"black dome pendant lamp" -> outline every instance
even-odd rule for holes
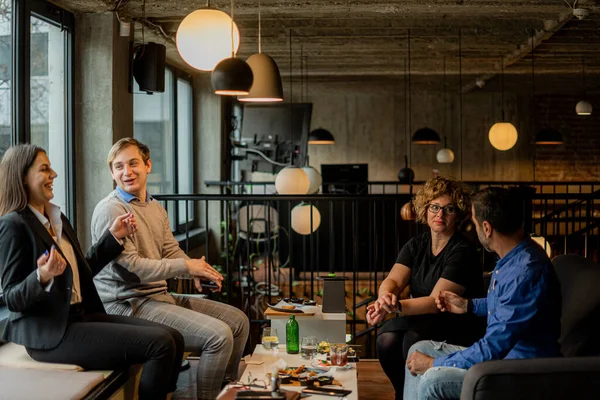
[[[335,144],[335,139],[331,132],[322,128],[318,128],[310,132],[308,139],[308,144],[314,145],[318,145]]]
[[[253,83],[253,72],[249,65],[243,60],[235,57],[231,57],[223,60],[217,64],[211,75],[211,82],[216,95],[227,95],[231,96],[244,95],[248,95]]]
[[[440,144],[440,137],[438,133],[434,130],[428,127],[424,127],[417,130],[414,134],[412,138],[412,142],[416,144]]]
[[[221,61],[216,65],[211,75],[211,81],[215,94],[229,96],[248,95],[254,80],[252,69],[243,59],[236,58],[235,54],[233,37],[234,23],[234,1],[231,2],[232,56]]]
[[[404,159],[405,163],[404,167],[400,169],[397,176],[400,184],[410,184],[412,193],[412,182],[414,181],[415,173],[409,166],[407,153],[410,153],[410,148],[411,144],[409,138],[409,133],[411,129],[411,114],[412,112],[411,107],[410,84],[410,28],[407,31],[407,44],[408,42],[407,50],[408,54],[404,61],[404,86],[405,108],[405,119],[406,123],[405,130],[405,141],[408,152],[405,152]]]
[[[440,144],[441,140],[439,134],[434,130],[428,127],[424,127],[417,130],[412,137],[412,143],[417,144],[421,144],[425,145],[432,144]],[[409,31],[408,42],[408,60],[409,82],[409,96],[410,98],[412,93],[411,80],[411,44],[410,33]]]
[[[564,143],[563,135],[558,131],[548,126],[548,110],[546,110],[546,126],[536,133],[534,140],[534,145],[560,145]],[[535,36],[533,36],[531,40],[532,42],[531,58],[532,78],[532,97],[535,105]],[[531,119],[533,120],[533,131],[535,131],[535,119]]]

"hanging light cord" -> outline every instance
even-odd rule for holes
[[[582,56],[581,60],[582,68],[582,81],[583,97],[585,101],[586,94],[586,90],[585,71],[585,64],[583,56]]]
[[[261,5],[260,0],[258,2],[258,48],[259,54],[262,53],[261,42]]]
[[[408,130],[410,136],[411,128],[411,120],[412,114],[411,99],[412,95],[411,78],[411,30],[409,29],[407,30],[408,50],[408,119],[407,117],[408,123]],[[409,166],[413,165],[412,164],[412,155],[411,142],[410,140],[408,146],[409,150]]]
[[[447,92],[446,87],[447,89],[446,82],[446,59],[444,56],[443,61],[443,79],[444,101],[444,129],[446,132],[444,143],[444,147],[448,148],[447,147],[447,134],[448,130],[447,121]]]
[[[502,122],[506,121],[505,120],[504,98],[504,60],[505,59],[501,58],[501,94],[502,114]]]
[[[408,94],[407,75],[408,77],[407,70],[407,58],[405,57],[403,61],[404,61],[404,83],[404,108],[405,116],[404,114],[405,120],[405,142],[406,140],[405,149],[405,155],[406,157],[408,153],[409,141],[410,141],[409,130],[407,124],[407,104]]]
[[[236,57],[235,56],[235,52],[234,35],[234,0],[231,0],[231,42],[232,58]]]
[[[536,104],[535,99],[535,52],[535,34],[533,34],[531,40],[532,40],[531,51],[531,62],[532,84],[532,109],[534,109]],[[534,135],[534,142],[532,162],[533,171],[532,172],[532,176],[534,183],[536,180],[536,162],[537,150],[535,144],[535,116],[533,112],[531,117],[532,123],[532,135]]]
[[[459,28],[459,47],[458,45],[459,53],[459,94],[460,132],[460,173],[461,181],[463,178],[463,92],[462,87],[463,83],[462,70],[462,30],[463,29]]]
[[[301,43],[300,48],[300,88],[301,92],[300,101],[301,103],[304,102],[304,61],[303,50],[303,46]]]

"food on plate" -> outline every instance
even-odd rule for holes
[[[281,308],[291,310],[295,309],[295,306],[291,305],[282,305]]]
[[[330,351],[330,346],[329,342],[325,341],[321,341],[318,345],[317,348],[317,352],[321,354],[328,354]]]

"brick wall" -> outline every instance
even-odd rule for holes
[[[541,96],[536,98],[537,107],[535,111],[536,131],[548,126],[561,132],[565,141],[564,145],[554,146],[536,146],[536,158],[535,179],[542,181],[600,181],[600,96],[589,97],[585,98],[595,107],[591,116],[578,116],[575,112],[575,106],[581,97],[549,96]]]

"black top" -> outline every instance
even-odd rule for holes
[[[412,297],[423,297],[429,295],[440,277],[446,279],[464,287],[465,291],[462,296],[466,298],[472,298],[483,297],[484,290],[483,283],[483,270],[475,248],[470,242],[459,233],[454,234],[444,248],[436,257],[431,252],[432,245],[431,232],[426,232],[413,238],[403,246],[397,258],[396,263],[402,264],[412,270],[410,281],[411,293]]]

